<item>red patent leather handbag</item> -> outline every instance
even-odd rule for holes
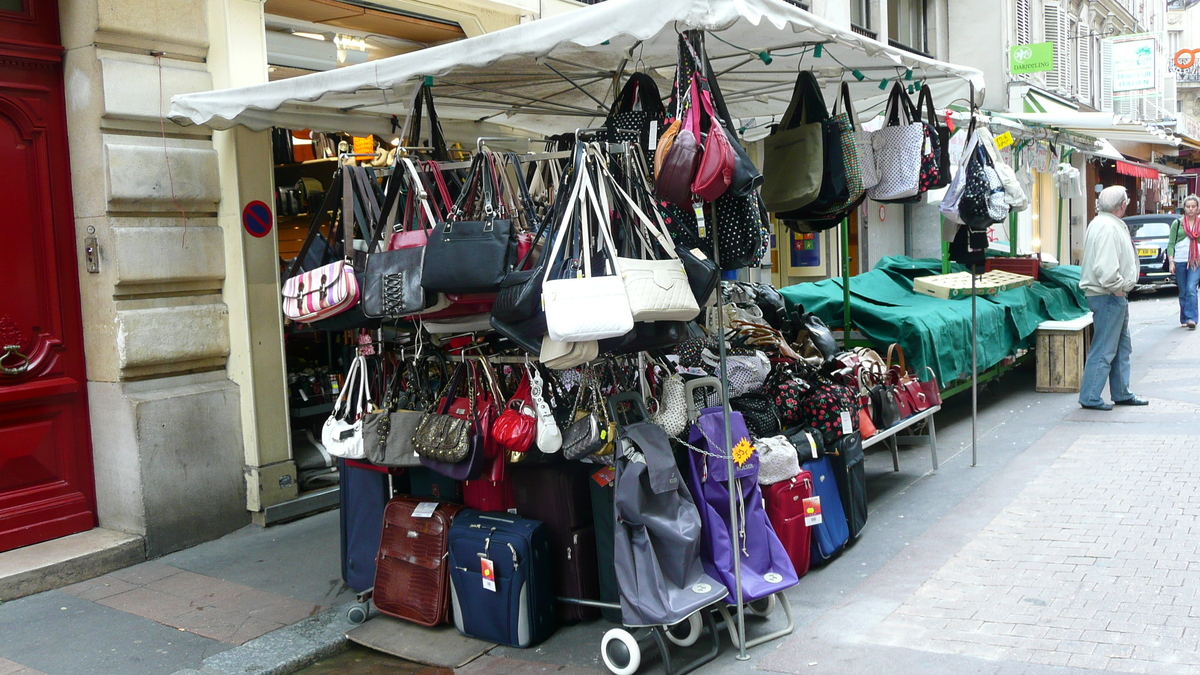
[[[505,409],[496,420],[492,427],[492,438],[504,452],[521,454],[525,453],[532,444],[536,435],[536,417],[530,402],[531,392],[528,374],[525,374]]]

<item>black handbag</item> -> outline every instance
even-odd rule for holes
[[[640,146],[647,157],[653,159],[654,153],[650,146],[656,145],[658,137],[665,128],[664,121],[667,114],[658,89],[652,77],[645,73],[635,72],[629,77],[621,91],[620,95],[614,102],[604,124],[606,131],[604,135],[605,140],[610,143],[628,142]]]
[[[840,350],[828,326],[815,314],[809,313],[801,316],[801,325],[808,332],[813,344],[821,354],[826,362],[833,360]]]
[[[684,246],[676,246],[676,253],[683,265],[688,278],[690,288],[698,303],[701,308],[705,307],[715,291],[720,280],[720,271],[715,263],[698,248],[688,248]]]
[[[540,357],[542,340],[547,333],[545,314],[540,312],[532,317],[515,321],[505,321],[500,319],[493,313],[489,318],[489,322],[492,328],[498,333],[514,343],[534,357]]]
[[[517,245],[516,232],[511,219],[496,218],[494,211],[497,204],[494,178],[489,153],[477,154],[468,182],[455,205],[451,218],[460,217],[478,192],[482,196],[482,220],[468,220],[448,219],[434,227],[428,239],[422,271],[422,285],[426,291],[457,294],[497,292],[504,279],[514,268]]]
[[[398,197],[403,177],[402,163],[397,160],[383,201],[377,227],[371,236],[362,289],[361,305],[365,316],[379,318],[396,318],[417,314],[429,307],[434,294],[426,294],[421,283],[424,254],[424,246],[387,251],[375,251],[390,231],[390,212]],[[417,182],[419,177],[413,176],[414,183],[409,190],[424,190]]]
[[[921,121],[922,111],[926,114],[927,119],[923,120],[925,124],[932,127],[934,144],[934,149],[938,156],[937,164],[939,173],[938,180],[932,185],[931,189],[946,187],[951,181],[949,144],[951,133],[947,126],[939,123],[936,114],[931,89],[925,84],[921,90],[917,103],[917,120]]]
[[[741,412],[747,428],[753,438],[764,438],[776,435],[780,432],[781,424],[779,416],[774,404],[768,396],[760,393],[748,393],[730,399],[731,410]]]
[[[622,336],[598,341],[600,354],[615,356],[655,350],[669,349],[691,337],[699,330],[693,322],[671,321],[659,321],[655,322],[636,322],[632,330]]]

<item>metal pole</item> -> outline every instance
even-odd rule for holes
[[[727,368],[727,349],[724,322],[724,307],[723,298],[724,282],[722,278],[718,290],[718,318],[719,374],[723,411],[724,443],[728,476],[728,482],[731,531],[730,535],[733,542],[734,570],[738,625],[738,646],[739,652],[736,659],[743,661],[750,659],[746,652],[745,617],[741,576],[740,547],[738,540],[740,530],[737,505],[737,501],[740,491],[740,485],[735,476],[735,469],[732,453],[733,444],[731,422],[732,412],[729,397],[729,388]],[[712,210],[712,235],[714,260],[720,268],[720,260],[716,216],[716,208]]]
[[[843,349],[848,350],[849,346],[851,327],[851,312],[849,254],[849,217],[843,219],[841,228],[842,270],[843,302]]]
[[[972,354],[972,467],[977,466],[977,411],[978,389],[977,354],[977,309],[976,276],[974,266],[970,266],[969,271],[971,278],[972,341],[971,339]]]

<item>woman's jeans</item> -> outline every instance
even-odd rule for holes
[[[1200,323],[1200,311],[1198,311],[1198,292],[1197,288],[1200,283],[1200,269],[1189,269],[1186,263],[1175,263],[1177,284],[1179,292],[1180,316],[1180,323],[1185,324],[1189,322]]]
[[[1079,403],[1084,406],[1097,406],[1105,403],[1101,397],[1106,380],[1110,386],[1110,394],[1114,402],[1131,399],[1134,395],[1129,391],[1131,344],[1128,321],[1128,297],[1111,295],[1087,297],[1093,316],[1094,333],[1086,361],[1079,399]]]

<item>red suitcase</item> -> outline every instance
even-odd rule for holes
[[[433,626],[447,622],[449,609],[449,578],[446,562],[447,545],[450,526],[456,514],[464,508],[460,505],[408,496],[400,496],[391,500],[385,508],[382,535],[377,561],[373,600],[381,613],[426,626]],[[430,512],[429,517],[422,517],[422,512]]]
[[[797,476],[787,481],[781,481],[765,487],[763,491],[767,515],[779,539],[792,561],[798,576],[803,576],[809,570],[811,555],[810,545],[811,529],[805,522],[805,511],[803,500],[813,496],[812,473],[802,470]]]
[[[505,512],[514,507],[513,494],[511,481],[507,479],[495,481],[485,479],[464,482],[463,489],[463,502],[469,508],[491,512]]]

